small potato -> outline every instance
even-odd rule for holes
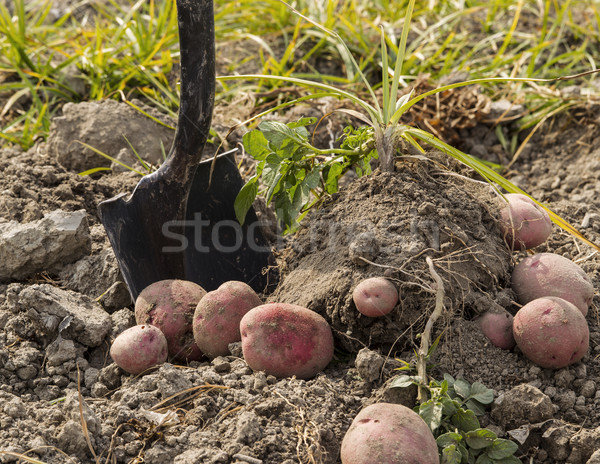
[[[135,375],[139,374],[150,368],[164,363],[167,359],[168,352],[167,341],[163,333],[157,327],[150,325],[136,325],[124,331],[116,337],[110,348],[110,353],[111,357],[120,368],[129,373]]]
[[[573,303],[586,317],[594,295],[594,288],[589,277],[577,264],[565,257],[552,253],[539,253],[525,258],[515,266],[511,278],[511,285],[520,304],[526,304],[535,299],[547,296],[554,296]]]
[[[493,345],[502,349],[511,350],[516,344],[513,333],[513,316],[505,310],[504,311],[496,310],[491,310],[484,313],[477,318],[476,322],[483,334],[487,336],[487,337]]]
[[[567,301],[560,298],[550,296],[536,299],[523,306],[517,313],[513,322],[513,333],[517,344],[525,356],[540,367],[558,369],[579,361],[587,353],[589,345],[589,329],[585,318],[579,309]]]
[[[545,242],[549,237],[552,231],[552,222],[547,212],[528,197],[522,194],[506,194],[505,196],[508,202],[501,211],[501,215],[500,226],[503,232],[505,240],[510,248],[514,250],[523,250],[533,248]]]
[[[262,304],[262,302],[254,290],[244,282],[236,281],[230,281],[224,283],[215,290],[208,292],[200,301],[195,310],[193,322],[193,330],[195,342],[203,353],[212,358],[229,354],[228,344],[241,341],[240,328],[240,322],[243,316],[251,309]]]
[[[364,315],[370,317],[379,317],[390,313],[398,302],[399,297],[397,288],[388,280],[382,277],[368,278],[360,282],[353,291],[353,300],[358,311]]]
[[[192,282],[181,280],[174,280],[170,279],[156,282],[145,288],[139,295],[135,303],[135,316],[137,324],[151,324],[159,328],[164,334],[167,340],[169,351],[169,356],[177,360],[185,361],[202,360],[203,354],[194,341],[192,323],[194,312],[198,303],[206,293],[202,287]]]
[[[376,403],[362,409],[354,419],[343,439],[341,447],[341,460],[343,464],[439,464],[438,448],[434,437],[428,426],[418,414],[403,405],[391,403]]]
[[[255,307],[243,316],[240,326],[244,359],[251,368],[279,378],[295,376],[300,379],[309,379],[325,368],[333,356],[333,336],[327,321],[320,315],[306,308],[294,304],[278,303],[270,303]]]

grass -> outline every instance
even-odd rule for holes
[[[47,136],[51,119],[64,103],[109,98],[128,100],[138,97],[171,115],[176,115],[178,103],[177,74],[178,47],[175,0],[118,2],[114,0],[87,10],[55,16],[51,2],[16,0],[10,8],[0,3],[0,139],[4,145],[16,144],[26,149]],[[551,78],[596,68],[600,55],[598,46],[600,14],[598,3],[592,0],[571,1],[541,0],[534,2],[521,0],[467,1],[451,0],[440,2],[418,0],[410,24],[403,72],[398,81],[403,87],[416,77],[425,74],[436,80],[461,72],[468,72],[471,78],[507,77],[538,77]],[[216,4],[217,49],[225,56],[231,44],[244,44],[249,51],[243,59],[231,61],[222,71],[237,75],[239,67],[250,66],[253,73],[310,79],[350,87],[360,80],[348,53],[331,37],[301,20],[276,0],[227,0]],[[375,88],[380,85],[383,59],[379,45],[380,30],[384,31],[391,59],[395,59],[408,2],[385,0],[298,0],[296,8],[328,28],[334,28],[356,58],[360,69]],[[569,109],[579,103],[554,91],[539,92],[523,82],[486,88],[491,95],[526,104],[531,110],[520,126],[523,130],[532,128],[550,114]],[[242,89],[256,93],[275,89],[281,84],[270,79],[249,83],[221,83],[216,102],[228,99]],[[329,63],[330,72],[320,72],[323,63]]]

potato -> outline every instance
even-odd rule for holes
[[[333,337],[330,327],[324,318],[311,310],[297,305],[284,303],[270,303],[255,307],[243,316],[240,326],[244,359],[251,368],[279,378],[295,376],[300,379],[309,379],[326,367],[333,357]]]
[[[382,277],[374,277],[363,280],[357,285],[352,294],[353,300],[358,311],[364,315],[370,317],[379,317],[387,314],[391,312],[397,303],[399,298],[398,291],[394,285],[388,280]]]
[[[262,302],[254,290],[244,282],[236,281],[230,281],[224,283],[215,290],[208,292],[200,301],[195,310],[193,322],[193,331],[195,342],[203,353],[212,358],[229,354],[228,344],[241,341],[240,322],[243,316],[251,309],[262,304]]]
[[[565,257],[552,253],[538,253],[524,259],[515,266],[511,276],[511,285],[517,297],[519,303],[526,304],[535,299],[547,296],[554,296],[573,303],[586,317],[594,295],[594,288],[589,277],[577,264]]]
[[[516,250],[523,250],[533,248],[545,242],[552,232],[552,222],[547,212],[528,197],[522,194],[506,194],[505,196],[508,202],[501,211],[500,226],[503,232],[506,242],[511,249]]]
[[[156,282],[145,288],[139,295],[135,303],[135,316],[137,324],[151,324],[159,328],[165,336],[168,344],[169,356],[177,360],[185,361],[202,360],[203,354],[194,341],[192,323],[194,312],[198,303],[207,292],[199,285],[189,281],[168,279]]]
[[[167,341],[163,333],[157,327],[145,324],[146,325],[138,325],[128,328],[116,337],[110,348],[110,356],[119,367],[130,374],[137,375],[154,366],[162,364],[167,360],[168,352]]]
[[[528,359],[541,367],[558,369],[579,361],[588,352],[589,342],[589,329],[585,318],[579,309],[569,302],[560,298],[551,296],[536,299],[526,304],[517,312],[513,322],[513,332],[517,345]]]
[[[516,344],[513,333],[513,317],[507,310],[498,310],[494,309],[486,312],[479,316],[475,321],[482,332],[490,341],[494,346],[508,350],[512,349]]]
[[[403,405],[391,403],[376,403],[362,409],[354,419],[343,439],[341,446],[341,460],[343,464],[439,464],[438,448],[434,436],[427,425],[418,414]]]

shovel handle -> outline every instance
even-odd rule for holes
[[[177,128],[172,146],[167,159],[160,169],[171,173],[177,181],[184,185],[191,181],[202,156],[202,150],[207,140],[211,125],[215,94],[215,40],[213,0],[176,0],[177,8],[180,48],[180,103]]]

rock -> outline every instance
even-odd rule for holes
[[[383,367],[385,360],[380,354],[367,348],[363,348],[358,353],[355,361],[355,365],[360,375],[365,381],[370,382],[377,380],[380,376],[382,367]]]
[[[9,285],[9,292],[11,288],[19,293],[12,295],[8,303],[13,306],[11,309],[13,313],[19,313],[29,319],[39,335],[45,336],[52,341],[59,335],[59,326],[66,318],[71,317],[71,321],[61,334],[63,338],[75,341],[89,347],[95,347],[100,345],[111,330],[112,322],[110,317],[98,303],[86,296],[70,291],[60,289],[48,284],[37,284],[24,287],[17,284]]]
[[[600,464],[600,449],[597,449],[591,456],[589,460],[588,460],[586,464]]]
[[[112,311],[120,309],[131,304],[131,298],[126,287],[123,293],[123,280],[112,248],[106,248],[96,254],[86,256],[64,267],[59,274],[60,279],[68,289],[96,298],[101,297],[101,302],[107,310]],[[114,286],[120,282],[122,286]]]
[[[491,412],[491,416],[497,423],[506,428],[510,429],[514,429],[528,423],[538,423],[552,418],[553,414],[553,407],[551,399],[537,388],[529,384],[522,384],[513,388],[509,391],[497,398],[493,405]]]
[[[71,212],[56,210],[37,221],[21,224],[14,221],[0,224],[0,280],[22,279],[37,272],[57,270],[66,263],[71,263],[90,253],[91,249],[91,241],[86,212],[82,210]]]
[[[157,165],[163,160],[162,147],[168,151],[175,131],[153,121],[128,105],[111,100],[106,100],[101,102],[66,103],[63,107],[63,115],[52,119],[48,144],[49,152],[56,157],[59,163],[67,169],[79,172],[102,166],[110,166],[110,160],[81,145],[78,140],[112,157],[116,157],[123,148],[132,156],[135,156],[129,144],[151,164]]]

